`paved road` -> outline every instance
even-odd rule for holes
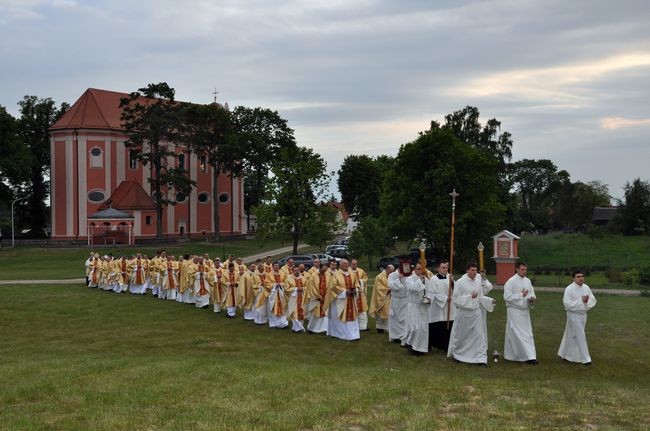
[[[23,285],[46,284],[52,285],[65,284],[70,284],[85,283],[85,278],[75,278],[73,279],[47,280],[0,280],[0,285]],[[267,256],[272,256],[289,253],[294,249],[291,245],[273,250],[267,251],[249,256],[243,257],[244,262],[250,262],[259,259],[263,259]],[[298,249],[309,246],[306,244],[299,244]]]

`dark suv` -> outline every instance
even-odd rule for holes
[[[311,268],[313,265],[313,258],[309,255],[290,255],[280,259],[276,262],[281,267],[286,264],[289,258],[293,258],[295,267],[303,263],[307,269]]]

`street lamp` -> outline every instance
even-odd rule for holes
[[[25,197],[18,198],[12,201],[11,208],[11,220],[12,240],[12,249],[15,245],[14,224],[14,206],[16,202],[27,199],[28,196],[23,196]]]

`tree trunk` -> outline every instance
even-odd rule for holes
[[[154,173],[154,182],[153,180],[154,187],[154,191],[156,195],[155,203],[156,215],[156,238],[163,238],[163,218],[162,195],[162,189],[160,181],[161,166],[160,153],[156,144],[155,156],[153,161]],[[148,167],[144,166],[145,170]]]
[[[299,234],[296,229],[292,234],[293,238],[293,254],[297,254],[298,252],[298,248]]]
[[[216,241],[220,241],[220,221],[219,212],[218,189],[218,183],[219,171],[218,166],[212,166],[213,182],[212,199],[213,211],[214,237]]]

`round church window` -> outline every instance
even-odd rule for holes
[[[101,202],[105,200],[105,194],[103,191],[99,190],[93,190],[88,193],[88,200],[92,202]]]
[[[201,192],[198,196],[198,198],[197,198],[199,203],[205,203],[209,201],[209,197],[210,197],[209,193],[205,192]]]
[[[218,198],[220,203],[224,204],[228,202],[229,200],[229,195],[226,193],[221,193]]]

